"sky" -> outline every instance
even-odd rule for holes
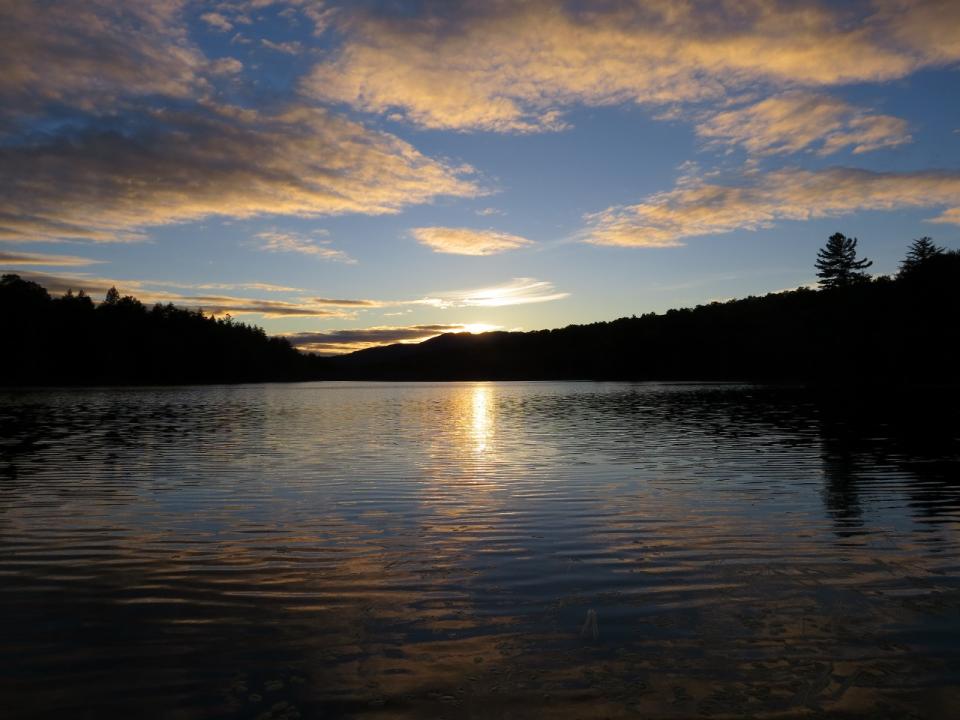
[[[940,246],[960,248],[960,3],[955,0],[780,2],[773,0],[686,0],[331,2],[319,0],[142,0],[0,0],[0,270],[38,281],[53,293],[82,288],[97,299],[112,285],[147,302],[171,302],[254,323],[308,351],[332,354],[390,342],[422,340],[443,332],[552,328],[789,289],[814,282],[815,253],[835,231],[856,237],[875,274],[893,274],[912,239],[930,235]]]

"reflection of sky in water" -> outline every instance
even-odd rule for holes
[[[0,685],[0,700],[15,694],[26,714],[135,712],[130,694],[162,716],[174,696],[185,715],[256,716],[283,701],[309,714],[356,715],[389,711],[414,717],[438,717],[476,708],[523,717],[633,712],[656,716],[775,714],[800,708],[872,713],[885,701],[894,717],[925,692],[926,716],[937,717],[955,695],[960,597],[956,425],[940,422],[939,437],[894,423],[896,413],[856,418],[797,392],[745,388],[576,383],[458,383],[437,385],[347,384],[20,393],[3,396],[0,492],[0,674],[19,678],[15,687]],[[579,637],[588,608],[596,611],[600,637]]]

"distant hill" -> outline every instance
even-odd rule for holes
[[[957,383],[956,347],[960,347],[960,254],[948,251],[897,279],[885,277],[828,290],[802,289],[605,322],[532,332],[493,332],[481,334],[446,334],[415,345],[403,344],[374,348],[330,359],[333,377],[347,379],[436,380],[473,379],[577,379],[813,381],[842,384],[888,381],[907,383]]]

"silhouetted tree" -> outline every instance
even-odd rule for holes
[[[825,289],[843,287],[869,279],[869,275],[861,271],[872,265],[872,261],[865,258],[857,260],[856,253],[857,238],[847,238],[842,233],[835,233],[829,238],[825,247],[819,250],[815,264],[820,286]]]
[[[115,305],[120,301],[121,297],[119,292],[115,286],[109,289],[106,294],[103,302],[108,305]]]
[[[944,248],[935,245],[930,237],[925,236],[913,241],[908,249],[906,257],[900,266],[899,275],[902,277],[916,270],[931,259],[944,253]]]
[[[37,283],[32,281],[22,279],[18,274],[4,274],[0,280],[0,296],[13,307],[19,305],[24,308],[34,308],[49,303],[50,297],[46,289]]]

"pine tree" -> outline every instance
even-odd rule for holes
[[[815,264],[820,285],[823,289],[840,288],[870,279],[868,274],[862,271],[874,263],[866,258],[857,259],[856,252],[857,238],[846,238],[842,233],[835,233],[829,238],[825,247],[819,250]]]
[[[944,253],[944,248],[935,245],[930,237],[922,237],[913,241],[909,248],[905,260],[901,263],[899,274],[902,277],[917,269],[930,259]]]

